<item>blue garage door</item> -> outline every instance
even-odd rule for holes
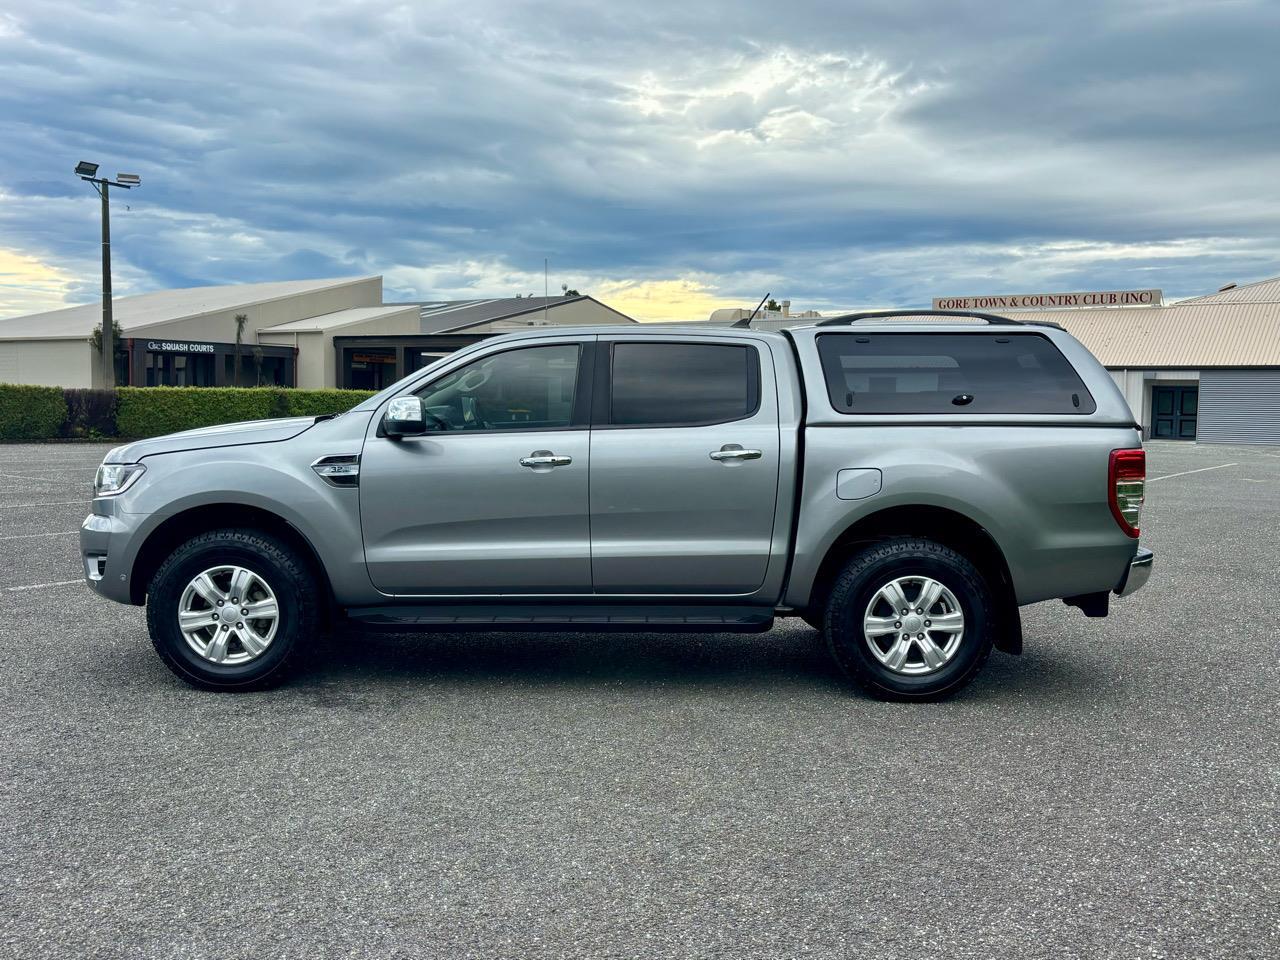
[[[1201,442],[1238,443],[1280,443],[1280,368],[1247,370],[1202,370],[1200,379],[1198,437]]]

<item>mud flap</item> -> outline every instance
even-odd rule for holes
[[[1009,602],[1004,605],[1004,612],[1000,618],[993,643],[996,650],[1012,655],[1021,655],[1023,651],[1023,635],[1019,608],[1015,602]]]

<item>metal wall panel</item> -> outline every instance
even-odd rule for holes
[[[1198,441],[1212,443],[1263,443],[1280,444],[1280,369],[1233,369],[1211,370],[1201,370],[1199,396]]]

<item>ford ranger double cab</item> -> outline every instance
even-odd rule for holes
[[[1153,558],[1137,541],[1146,470],[1139,428],[1111,377],[1080,343],[1056,326],[987,315],[923,313],[843,316],[780,332],[664,325],[532,329],[479,342],[414,373],[341,415],[261,421],[194,430],[119,446],[102,463],[80,539],[87,583],[104,598],[145,607],[154,648],[173,672],[196,687],[229,691],[262,688],[283,678],[322,626],[344,619],[391,630],[766,631],[777,617],[796,616],[822,632],[839,668],[877,697],[916,701],[948,695],[972,679],[994,649],[1021,652],[1020,606],[1059,597],[1093,617],[1147,582]]]

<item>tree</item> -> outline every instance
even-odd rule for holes
[[[765,309],[770,312],[780,312],[781,308],[780,304],[775,300],[771,298],[767,303]]]
[[[233,385],[239,388],[241,371],[241,351],[243,332],[248,319],[247,314],[237,314],[234,318],[235,323],[234,360],[234,374]]]
[[[262,387],[262,374],[264,359],[264,355],[262,347],[258,344],[254,344],[251,350],[256,376],[256,386]]]
[[[581,296],[580,292],[576,289],[572,288],[565,288],[564,293],[565,297],[576,297]]]
[[[127,358],[127,346],[121,334],[120,326],[112,318],[113,345],[116,365],[118,369],[122,358]],[[103,333],[101,323],[94,328],[89,339],[94,352],[101,356],[103,349]]]

